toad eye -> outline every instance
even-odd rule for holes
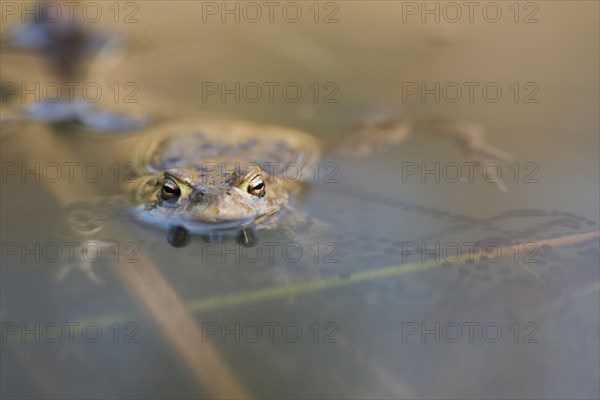
[[[249,182],[247,189],[248,193],[255,196],[259,197],[259,198],[264,196],[266,192],[265,185],[262,175],[258,174],[252,177]]]
[[[164,180],[162,187],[160,195],[163,200],[168,201],[176,200],[180,195],[181,191],[176,182],[169,178]]]

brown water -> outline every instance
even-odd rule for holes
[[[239,247],[233,240],[214,244],[194,236],[187,247],[175,248],[168,245],[165,232],[139,223],[124,215],[109,220],[103,239],[116,241],[91,268],[101,285],[80,269],[71,268],[63,279],[57,278],[69,263],[66,241],[84,242],[88,237],[71,237],[64,227],[67,204],[123,193],[120,183],[128,172],[126,146],[131,136],[142,137],[145,132],[85,132],[76,124],[23,121],[2,121],[2,267],[1,272],[2,396],[9,398],[153,398],[230,397],[234,394],[260,398],[354,397],[364,398],[599,398],[599,218],[599,3],[562,1],[477,3],[471,24],[465,7],[460,22],[450,22],[454,11],[440,3],[441,23],[419,19],[420,2],[359,1],[287,3],[285,18],[276,7],[271,24],[264,4],[260,21],[253,23],[253,7],[239,3],[240,23],[231,15],[221,22],[221,2],[123,2],[118,19],[138,19],[115,23],[115,9],[100,1],[103,18],[85,28],[125,38],[126,53],[107,50],[88,62],[86,80],[105,85],[98,109],[150,116],[156,124],[206,111],[300,128],[313,133],[331,148],[342,142],[351,124],[382,115],[447,118],[484,124],[490,143],[515,155],[516,164],[500,164],[509,192],[503,193],[476,171],[472,181],[455,182],[452,167],[468,160],[452,140],[424,135],[361,160],[344,162],[328,156],[323,162],[336,162],[335,181],[325,181],[325,168],[297,208],[331,226],[330,234],[297,231],[304,241],[299,258],[295,241],[278,230],[260,233],[259,249]],[[37,54],[2,46],[3,94],[9,83],[46,84],[53,79]],[[455,257],[457,249],[469,256],[469,243],[501,252],[502,257],[470,261]],[[406,91],[440,82],[440,101]],[[2,102],[3,115],[26,106],[18,93]],[[4,8],[3,39],[19,20]],[[409,174],[411,168],[433,168],[440,164],[440,176]],[[103,176],[94,182],[92,169],[83,171],[84,163],[98,164]],[[240,82],[239,103],[233,94],[222,96],[222,86],[233,89]],[[64,162],[78,162],[70,182]],[[23,166],[33,169],[38,161],[40,170],[22,177]],[[119,102],[108,87],[115,82],[120,91]],[[494,21],[494,3],[503,11],[499,22]],[[53,163],[59,163],[63,175],[55,179]],[[299,87],[303,93],[296,103],[291,90]],[[264,90],[262,99],[254,101],[256,86]],[[503,96],[494,103],[494,89],[500,87]],[[292,7],[303,10],[296,24]],[[475,88],[472,103],[468,98],[468,84]],[[272,101],[268,100],[268,85],[275,87]],[[439,259],[426,250],[437,246]],[[456,86],[464,91],[455,103]],[[138,103],[124,102],[127,93]]]

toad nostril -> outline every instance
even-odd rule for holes
[[[207,193],[203,190],[197,190],[199,189],[195,190],[192,196],[193,201],[201,201],[204,196]]]

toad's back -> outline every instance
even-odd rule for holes
[[[211,163],[232,162],[257,164],[264,170],[280,177],[283,170],[293,163],[297,170],[303,171],[307,167],[318,161],[321,155],[321,144],[317,139],[305,132],[280,126],[233,120],[194,120],[163,127],[155,133],[149,133],[152,137],[145,140],[139,157],[149,173],[158,173],[173,168],[193,168],[199,171],[208,167]],[[304,173],[304,178],[310,174]]]

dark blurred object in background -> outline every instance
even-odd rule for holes
[[[27,104],[4,116],[0,120],[39,120],[59,122],[74,122],[85,129],[97,131],[122,131],[140,128],[146,124],[147,118],[140,116],[132,116],[124,113],[104,110],[108,104],[102,105],[81,96],[72,96],[73,87],[81,87],[80,83],[85,80],[94,80],[95,85],[106,86],[106,75],[114,64],[114,60],[122,56],[123,39],[115,35],[105,32],[92,31],[87,24],[78,21],[70,8],[72,2],[56,1],[34,2],[31,8],[32,16],[25,22],[9,29],[4,45],[10,49],[15,49],[38,53],[52,76],[60,87],[61,95],[56,99],[43,99],[32,104]]]

